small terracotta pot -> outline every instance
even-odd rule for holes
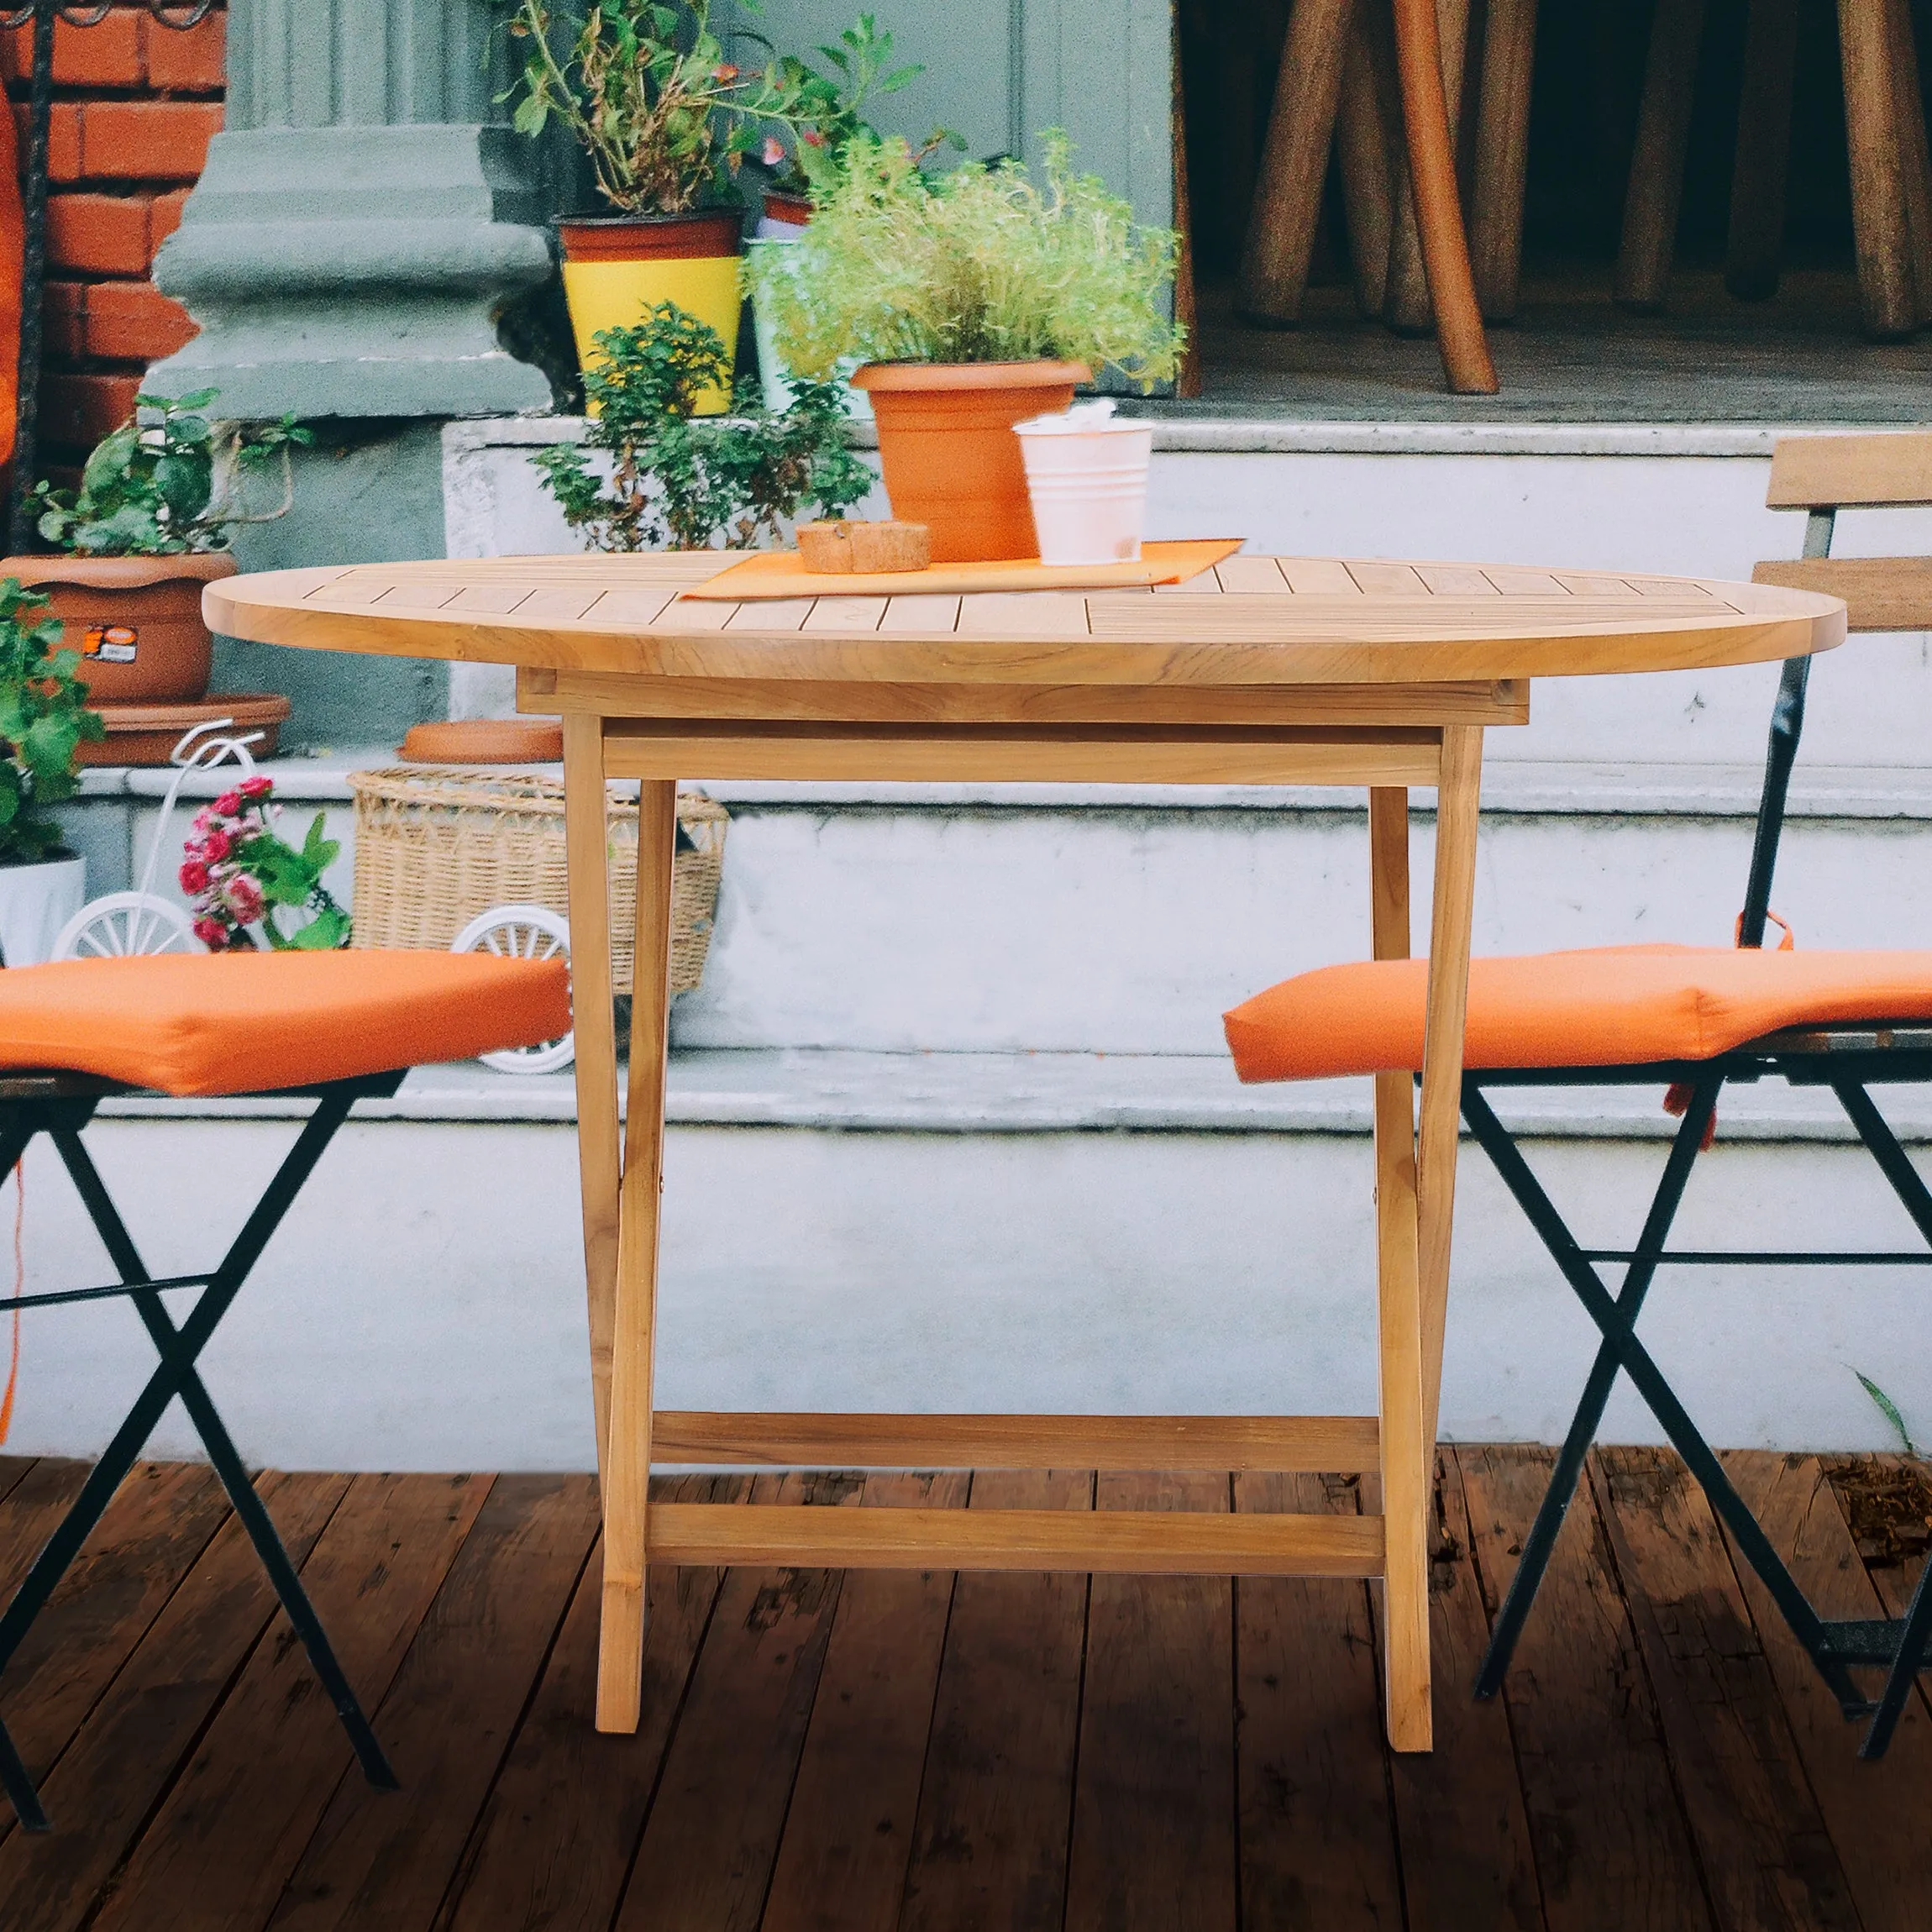
[[[1070,407],[1075,386],[1091,375],[1082,363],[1040,361],[984,365],[877,363],[861,366],[850,380],[869,396],[876,415],[884,480],[895,519],[928,525],[935,564],[1037,558],[1038,550],[1021,444],[1012,426],[1026,417]]]
[[[94,705],[192,703],[206,696],[212,669],[212,636],[201,614],[203,585],[236,574],[236,561],[226,552],[153,557],[99,558],[64,555],[0,559],[0,577],[12,576],[50,595],[50,613],[64,623],[63,645],[81,654],[81,675]]]
[[[809,196],[768,189],[763,195],[763,213],[766,218],[773,222],[802,229],[808,225],[811,218],[813,205]]]

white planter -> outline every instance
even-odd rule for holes
[[[0,959],[8,968],[45,963],[51,956],[56,937],[85,903],[85,858],[74,857],[34,864],[0,866]]]
[[[1053,566],[1088,566],[1137,560],[1141,557],[1152,441],[1152,426],[1114,420],[1110,400],[1076,405],[1069,412],[1037,417],[1015,425],[1021,441],[1042,562]]]
[[[765,407],[774,412],[782,412],[791,405],[792,391],[785,363],[776,346],[772,322],[762,283],[753,281],[752,298],[753,324]],[[767,219],[761,220],[759,234],[747,244],[749,250],[769,252],[795,246],[798,231],[789,225]],[[873,413],[869,396],[848,386],[847,413],[855,420],[871,420]],[[847,373],[858,364],[856,359],[840,365]],[[785,260],[782,255],[771,259]]]

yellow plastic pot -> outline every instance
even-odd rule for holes
[[[738,260],[742,218],[738,210],[717,210],[684,215],[559,221],[564,256],[562,274],[580,365],[587,370],[597,357],[593,338],[604,329],[636,325],[652,307],[669,302],[711,327],[724,344],[727,358],[735,359],[741,304]],[[728,387],[721,385],[701,395],[696,412],[705,416],[722,413],[729,406]]]

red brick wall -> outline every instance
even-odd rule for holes
[[[179,223],[182,202],[204,164],[208,140],[222,124],[225,16],[219,7],[186,34],[160,26],[142,6],[116,7],[98,27],[57,27],[55,50],[55,101],[50,131],[45,358],[39,407],[43,468],[68,470],[98,438],[126,419],[147,365],[180,347],[194,332],[185,311],[155,289],[149,276],[155,249]],[[24,166],[30,33],[0,33],[0,72],[13,103]]]

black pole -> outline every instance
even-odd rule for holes
[[[34,0],[29,125],[24,208],[24,227],[21,289],[21,311],[13,477],[8,513],[8,547],[11,554],[22,554],[30,548],[33,536],[28,506],[37,462],[39,385],[43,352],[43,306],[54,44],[57,0]]]

